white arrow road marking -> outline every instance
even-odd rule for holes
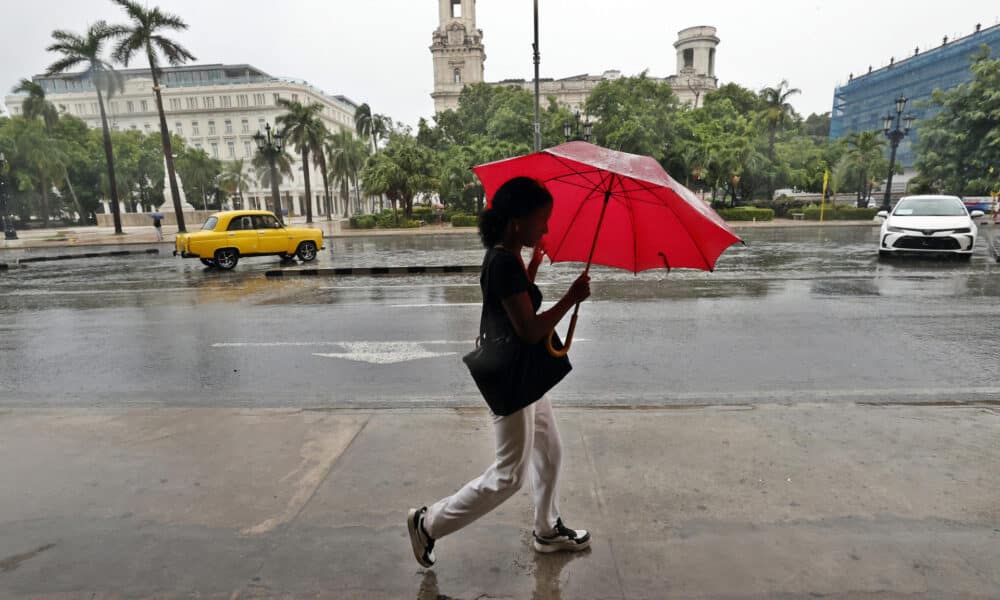
[[[420,343],[414,342],[346,342],[342,344],[348,351],[344,353],[314,353],[313,356],[329,358],[337,358],[374,364],[392,364],[430,358],[457,355],[457,352],[431,352],[423,348]]]

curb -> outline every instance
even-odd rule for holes
[[[396,275],[425,274],[476,273],[480,272],[481,267],[477,265],[467,265],[465,266],[419,266],[401,267],[321,268],[291,269],[266,271],[265,276],[270,278],[290,276],[340,276],[363,275]]]
[[[23,258],[18,260],[18,264],[27,263],[56,261],[78,259],[83,258],[112,257],[145,254],[159,254],[159,249],[147,249],[143,251],[133,251],[125,250],[94,253],[82,253],[78,254],[49,256]]]

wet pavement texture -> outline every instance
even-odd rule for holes
[[[160,254],[36,263],[0,272],[0,406],[115,406],[139,405],[373,408],[479,406],[482,402],[459,357],[470,349],[477,331],[481,297],[476,274],[265,279],[265,270],[303,268],[268,257],[244,259],[233,273],[206,269],[197,261],[171,257],[171,245],[161,244]],[[559,404],[582,406],[665,406],[775,402],[939,403],[994,400],[1000,396],[993,322],[1000,316],[1000,268],[988,248],[992,230],[984,226],[972,261],[895,258],[881,261],[876,257],[877,227],[751,229],[740,231],[749,246],[727,250],[714,273],[680,270],[634,274],[596,267],[592,272],[593,298],[583,305],[571,358],[575,368],[556,392]],[[476,265],[484,253],[474,234],[332,238],[313,267]],[[581,269],[579,264],[544,265],[538,280],[547,301],[555,301]],[[72,251],[48,249],[0,251],[0,261],[14,266],[19,258]],[[116,250],[109,246],[79,252]]]

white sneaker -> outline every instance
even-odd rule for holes
[[[590,533],[586,530],[575,530],[567,528],[559,517],[556,524],[554,532],[551,536],[540,536],[533,531],[533,546],[536,551],[543,553],[547,553],[563,551],[580,551],[589,547],[591,539]]]
[[[408,513],[407,524],[414,556],[419,564],[424,567],[430,567],[434,565],[436,559],[433,553],[434,543],[434,539],[429,536],[423,526],[423,520],[427,510],[426,506],[419,509],[410,509]]]

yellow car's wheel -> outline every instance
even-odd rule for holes
[[[311,241],[304,241],[299,244],[296,254],[301,261],[309,262],[315,259],[317,255],[317,247],[315,243]]]
[[[231,270],[237,265],[239,258],[239,252],[234,248],[225,248],[215,251],[215,262],[218,267],[224,270]]]
[[[200,260],[202,264],[206,266],[207,267],[212,268],[216,267],[215,261],[211,259],[209,259],[201,258]]]

